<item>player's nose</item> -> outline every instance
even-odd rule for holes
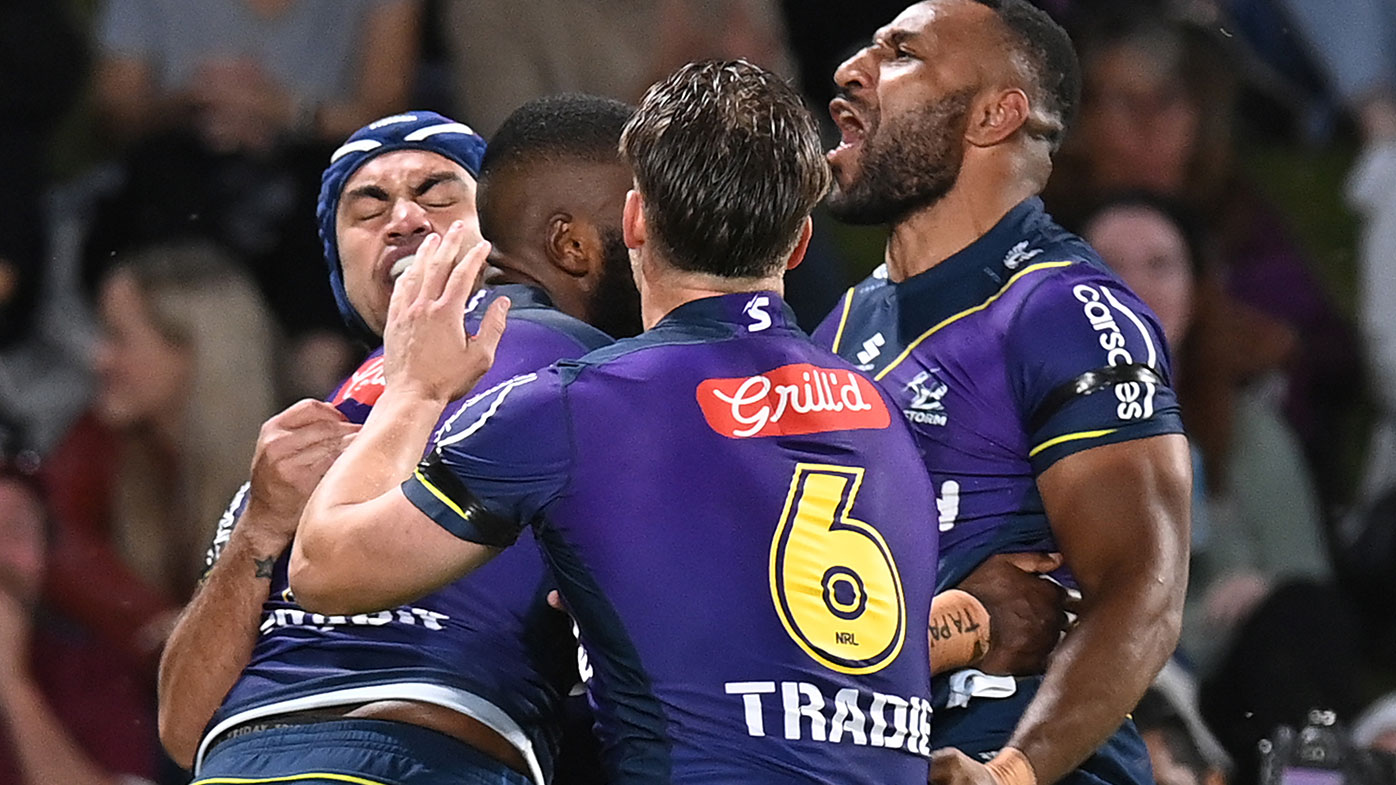
[[[839,89],[840,93],[845,94],[864,88],[873,86],[875,82],[875,71],[871,67],[872,46],[868,46],[855,53],[841,64],[834,73],[834,80]]]
[[[403,237],[418,234],[425,234],[431,230],[431,225],[427,211],[413,200],[403,199],[397,201],[393,206],[390,220],[387,227],[389,235],[395,237]]]

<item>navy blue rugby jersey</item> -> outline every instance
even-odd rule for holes
[[[1111,272],[1084,241],[1056,225],[1034,197],[1017,206],[979,240],[939,264],[898,284],[888,280],[885,266],[851,290],[815,332],[815,340],[874,376],[912,427],[937,490],[936,512],[940,533],[939,588],[953,587],[993,552],[1056,551],[1035,478],[1063,456],[1101,445],[1183,430],[1176,398],[1169,384],[1169,353],[1155,315]]]
[[[500,733],[521,751],[540,784],[550,778],[557,732],[555,715],[560,701],[578,678],[576,644],[568,617],[546,605],[546,594],[555,586],[532,542],[515,547],[472,575],[412,604],[375,613],[326,617],[298,607],[287,583],[288,552],[275,565],[271,595],[263,607],[260,635],[249,664],[208,727],[204,745],[227,728],[264,716],[383,699],[410,699],[447,706],[474,717]],[[527,287],[507,284],[477,295],[466,321],[473,331],[493,298],[505,294],[512,300],[509,322],[498,349],[494,366],[476,388],[485,391],[512,377],[611,343],[605,334],[552,308],[543,292]],[[383,389],[381,348],[368,358],[329,400],[352,421],[363,422]],[[219,527],[211,561],[229,535],[237,517],[231,510]],[[446,408],[442,422],[462,406],[460,401]]]
[[[589,688],[610,783],[824,783],[828,785],[921,784],[926,781],[930,714],[926,624],[933,589],[936,529],[926,503],[933,493],[905,424],[871,380],[808,339],[775,292],[705,298],[680,306],[644,335],[513,380],[461,411],[403,491],[442,527],[467,540],[501,547],[531,526],[576,618],[590,666]]]

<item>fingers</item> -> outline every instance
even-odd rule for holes
[[[331,405],[322,401],[313,399],[305,399],[297,402],[271,418],[268,423],[280,428],[291,429],[317,422],[341,422],[345,420],[344,415],[337,409]]]
[[[451,270],[442,295],[442,300],[449,303],[459,302],[463,306],[467,302],[484,267],[492,246],[486,241],[481,241],[473,246],[466,254],[460,263]]]
[[[280,428],[264,433],[262,440],[263,450],[267,458],[273,461],[288,461],[298,454],[318,447],[332,445],[337,451],[347,444],[346,440],[359,431],[360,426],[346,421],[324,422],[310,422],[293,428]]]
[[[1025,572],[1042,573],[1048,573],[1061,567],[1064,562],[1062,555],[1058,553],[1024,552],[1024,553],[1003,554],[1003,559]]]
[[[424,255],[422,249],[427,248],[426,241],[418,252],[418,261],[415,265],[423,268],[421,288],[418,296],[430,300],[441,300],[448,281],[459,266],[457,262],[461,257],[466,236],[466,229],[464,221],[454,221],[430,251]]]
[[[479,329],[471,341],[478,345],[480,350],[486,352],[488,357],[492,358],[505,329],[507,322],[507,314],[511,304],[507,297],[500,296],[490,305],[481,321]]]
[[[425,264],[424,261],[434,255],[442,239],[440,235],[432,233],[425,238],[417,250],[417,261],[399,276],[394,284],[389,307],[390,316],[415,300],[422,287]]]
[[[549,606],[554,609],[565,613],[569,612],[558,590],[551,590],[548,594],[546,600]]]

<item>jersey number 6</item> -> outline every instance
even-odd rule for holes
[[[882,535],[872,526],[849,516],[863,478],[863,468],[803,463],[797,465],[770,551],[770,578],[773,601],[780,619],[793,640],[817,662],[834,671],[851,674],[873,673],[889,665],[902,649],[906,628],[906,610],[903,588],[895,561]]]

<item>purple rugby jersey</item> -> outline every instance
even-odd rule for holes
[[[825,783],[829,785],[920,784],[926,782],[930,712],[926,625],[933,588],[936,541],[931,488],[903,419],[869,379],[807,339],[775,292],[710,297],[682,305],[645,334],[489,389],[448,424],[436,450],[403,487],[407,497],[446,529],[468,540],[501,547],[531,525],[579,626],[589,662],[589,688],[611,783]]]
[[[1176,398],[1169,384],[1168,350],[1156,317],[1101,261],[1088,245],[1053,222],[1035,197],[1016,207],[979,240],[932,268],[898,284],[888,281],[885,266],[851,290],[814,333],[815,340],[874,376],[913,429],[936,487],[940,537],[939,588],[953,587],[993,552],[1056,551],[1035,478],[1063,456],[1097,446],[1182,430]]]
[[[499,732],[520,750],[540,785],[551,778],[559,701],[577,680],[576,645],[566,616],[546,606],[546,593],[555,586],[532,542],[500,556],[477,572],[409,605],[376,613],[329,617],[301,610],[288,589],[286,554],[275,564],[271,595],[263,607],[261,631],[250,662],[211,722],[204,745],[225,729],[259,717],[382,699],[412,699],[447,706],[469,714]],[[474,330],[490,301],[502,294],[511,297],[510,321],[499,346],[494,366],[481,382],[487,387],[523,372],[540,369],[561,358],[574,358],[612,341],[601,332],[553,309],[541,291],[510,284],[477,296],[466,323]],[[380,348],[329,399],[351,421],[363,423],[383,389]],[[210,567],[241,511],[240,497],[221,523],[210,560]],[[459,403],[448,406],[443,419],[461,407]]]
[[[1176,398],[1170,386],[1168,353],[1157,318],[1101,261],[1088,245],[1053,222],[1035,197],[1019,205],[976,242],[937,265],[898,284],[888,281],[885,266],[854,288],[815,332],[815,339],[873,375],[912,428],[937,491],[935,511],[940,534],[939,589],[955,586],[992,553],[1057,550],[1035,479],[1060,458],[1095,446],[1182,431]],[[952,746],[985,761],[1003,746],[1041,684],[1041,677],[996,677],[965,669],[937,676],[933,747]],[[1132,724],[1128,722],[1063,782],[1152,785],[1148,753]],[[1069,587],[1075,582],[1064,569],[1056,577]]]

